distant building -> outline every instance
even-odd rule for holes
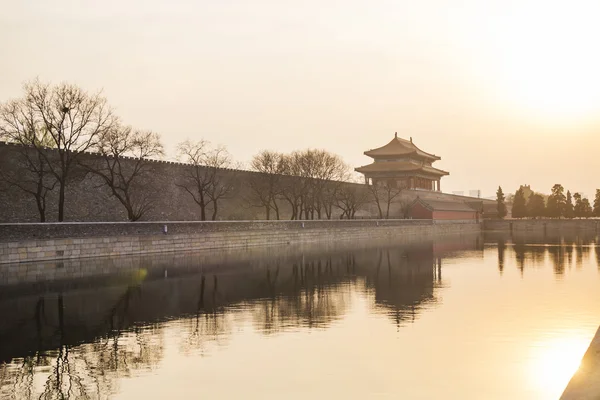
[[[479,212],[481,205],[469,205],[468,203],[461,201],[448,201],[425,199],[418,197],[410,204],[408,213],[410,218],[417,219],[450,220],[479,220],[480,212]]]
[[[366,184],[388,183],[393,187],[402,187],[410,189],[418,189],[434,191],[441,191],[440,179],[450,173],[433,167],[432,163],[442,158],[423,151],[413,144],[412,139],[408,140],[399,138],[396,133],[394,138],[385,146],[364,152],[364,154],[374,159],[374,163],[356,168],[355,171],[364,174]]]
[[[480,198],[481,196],[481,191],[479,190],[470,190],[469,192],[469,196],[471,197]]]

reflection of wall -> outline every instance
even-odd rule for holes
[[[0,348],[0,361],[29,354],[39,349],[56,348],[63,344],[86,342],[110,332],[125,330],[136,324],[148,324],[168,318],[179,318],[186,315],[229,313],[228,306],[241,303],[256,304],[256,324],[266,331],[276,331],[287,325],[324,325],[344,314],[350,300],[338,294],[335,288],[342,284],[356,282],[358,278],[366,278],[368,288],[375,290],[376,302],[397,308],[418,306],[422,301],[433,301],[434,278],[437,274],[433,239],[422,243],[405,244],[388,243],[381,247],[349,248],[308,251],[304,249],[281,253],[273,252],[255,253],[253,257],[237,258],[229,254],[190,258],[182,257],[159,258],[136,265],[125,274],[107,277],[103,280],[58,281],[52,284],[7,287],[0,297],[0,340],[12,346]],[[452,241],[452,237],[439,240]]]
[[[36,379],[43,383],[44,396],[55,398],[95,398],[118,392],[119,378],[140,369],[150,370],[162,360],[165,334],[173,335],[175,324],[179,351],[184,353],[200,351],[227,341],[238,313],[249,316],[256,331],[270,334],[296,327],[324,327],[345,315],[353,298],[351,290],[365,290],[378,312],[386,313],[395,324],[413,322],[426,306],[439,302],[435,292],[441,281],[441,258],[449,248],[452,252],[477,250],[478,235],[425,240],[415,243],[386,243],[378,246],[307,248],[283,251],[250,251],[241,257],[232,253],[206,255],[132,258],[126,273],[101,279],[81,279],[74,281],[59,281],[42,285],[19,285],[0,291],[0,343],[7,344],[0,347],[0,386],[11,381],[10,392],[18,397],[31,392],[40,397],[32,388]],[[40,381],[36,376],[42,366],[51,376]]]

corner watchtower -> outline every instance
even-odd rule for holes
[[[440,181],[443,176],[448,176],[449,172],[435,168],[431,165],[442,158],[438,156],[421,150],[413,143],[412,137],[408,140],[401,138],[395,133],[394,138],[384,146],[363,152],[374,160],[371,164],[355,168],[356,171],[364,175],[366,184],[387,183],[394,187],[402,187],[412,189],[417,189],[437,191],[441,191]]]

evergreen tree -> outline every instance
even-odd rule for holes
[[[559,218],[562,216],[564,216],[566,204],[566,199],[563,186],[559,184],[555,184],[552,189],[552,194],[548,197],[547,206],[547,216],[554,218]]]
[[[531,195],[527,204],[527,208],[529,216],[534,218],[538,218],[546,215],[546,208],[543,196],[537,193]]]
[[[574,216],[574,208],[572,200],[572,196],[570,191],[567,191],[565,208],[564,213],[564,217],[567,218],[572,219]]]
[[[501,187],[499,186],[498,190],[497,191],[497,206],[498,216],[501,220],[502,219],[507,216],[507,210],[505,202],[505,197]]]
[[[580,193],[575,193],[573,196],[575,200],[574,213],[575,217],[580,218],[589,218],[592,214],[592,209],[588,199],[583,197]]]
[[[581,214],[581,207],[582,209],[581,200],[581,194],[577,192],[575,193],[574,193],[573,197],[575,201],[574,208],[574,216],[579,218]]]
[[[593,215],[597,217],[600,217],[600,189],[596,189],[596,191],[593,209]]]
[[[583,198],[582,201],[582,217],[585,218],[589,218],[592,216],[593,212],[592,208],[588,199],[587,198]]]
[[[528,215],[527,211],[526,202],[523,189],[524,188],[520,187],[515,194],[513,201],[512,210],[512,218],[522,218]]]

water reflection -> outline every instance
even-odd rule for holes
[[[0,294],[0,343],[10,345],[0,345],[0,398],[108,398],[127,392],[128,382],[152,375],[168,386],[174,378],[162,371],[176,359],[201,357],[204,361],[218,359],[218,353],[243,336],[254,346],[253,334],[273,342],[283,337],[295,337],[298,332],[333,332],[364,307],[367,316],[356,317],[357,325],[343,328],[350,337],[362,327],[388,326],[400,335],[412,331],[406,327],[431,326],[431,336],[421,343],[419,337],[399,342],[374,335],[371,351],[376,353],[379,340],[390,357],[406,356],[405,363],[417,362],[415,354],[427,361],[426,351],[430,351],[448,375],[438,375],[441,388],[445,379],[460,382],[450,371],[456,357],[466,357],[459,367],[468,369],[469,355],[452,353],[452,347],[463,338],[468,347],[486,351],[487,341],[505,326],[491,327],[495,320],[482,321],[495,306],[506,302],[506,287],[494,294],[492,281],[485,277],[486,255],[492,244],[491,273],[505,281],[514,273],[522,281],[528,273],[545,270],[561,278],[592,262],[592,252],[600,262],[595,235],[537,237],[494,233],[423,241],[411,244],[388,243],[364,248],[341,247],[315,251],[309,249],[270,251],[259,256],[215,255],[176,255],[106,261],[117,265],[130,265],[123,274],[64,281],[57,280],[47,284],[4,287]],[[528,361],[532,366],[548,357],[557,358],[548,344],[545,353],[534,353]],[[368,345],[353,338],[342,354],[351,354]],[[440,318],[439,324],[419,325],[429,311]],[[381,361],[383,367],[397,378],[402,375],[389,362]],[[481,293],[468,293],[485,284],[486,303],[480,302]],[[405,382],[402,390],[423,390],[424,386]],[[453,293],[452,300],[442,306],[442,293]],[[536,343],[564,343],[553,339],[536,338]],[[456,298],[463,290],[468,300],[457,305]],[[495,315],[499,320],[508,313],[501,309]],[[238,359],[228,358],[226,370]],[[462,276],[459,266],[471,266]],[[420,353],[411,353],[411,347],[420,347]],[[585,342],[585,335],[579,334],[579,344]],[[563,376],[566,368],[552,373]],[[538,292],[535,305],[544,297]],[[516,324],[523,327],[527,318]],[[491,333],[483,334],[489,324]],[[410,366],[402,363],[403,372]],[[452,292],[455,282],[459,288]]]
[[[555,276],[560,279],[564,275],[566,270],[574,266],[579,269],[585,264],[590,263],[592,251],[596,254],[598,264],[600,265],[600,253],[594,250],[598,245],[598,238],[594,230],[573,233],[553,232],[542,235],[525,232],[506,233],[502,232],[491,232],[485,233],[484,237],[487,243],[493,243],[497,246],[498,258],[498,270],[500,274],[504,272],[507,254],[511,253],[522,276],[526,268],[544,268],[547,260],[551,263]]]
[[[192,268],[194,259],[164,260],[164,266],[155,261],[149,270],[142,268],[96,287],[88,281],[80,288],[72,282],[58,283],[50,290],[27,287],[0,302],[0,312],[4,317],[0,325],[0,343],[11,343],[0,350],[2,394],[25,398],[97,398],[116,393],[118,378],[153,369],[163,357],[164,341],[160,321],[181,319],[184,333],[178,347],[182,353],[204,353],[208,342],[225,344],[232,331],[232,322],[240,312],[250,315],[254,328],[266,335],[297,327],[322,328],[343,317],[351,304],[350,286],[362,286],[373,293],[375,309],[388,315],[398,325],[415,320],[422,308],[437,301],[434,290],[441,282],[441,256],[450,251],[477,249],[481,240],[477,237],[464,237],[452,245],[436,249],[432,240],[416,244],[308,255],[303,253],[260,259],[244,263],[222,264],[215,260]]]

